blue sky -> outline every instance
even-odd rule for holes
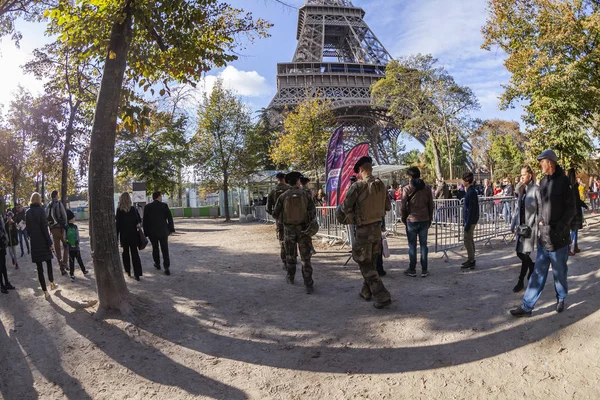
[[[354,6],[363,8],[366,13],[365,20],[391,55],[396,57],[419,53],[431,53],[447,68],[459,84],[471,87],[481,103],[481,110],[473,115],[484,119],[497,118],[520,121],[521,108],[501,112],[498,108],[498,97],[502,92],[501,84],[506,83],[510,76],[503,66],[504,54],[499,51],[487,51],[480,49],[482,38],[480,30],[486,19],[486,0],[352,0]],[[253,12],[254,16],[266,19],[274,24],[270,32],[271,38],[259,40],[242,50],[240,58],[227,67],[211,71],[208,75],[204,87],[209,89],[216,76],[222,77],[228,86],[236,90],[253,109],[267,106],[276,91],[276,63],[281,62],[290,62],[296,47],[297,10],[282,6],[273,0],[228,0],[231,5]],[[18,67],[31,57],[31,52],[47,40],[43,35],[43,26],[22,23],[21,28],[24,37],[19,50],[5,37],[0,44],[0,103],[6,104],[19,82],[34,93],[41,90],[42,84],[30,76],[23,76]],[[305,0],[284,0],[297,8],[304,4]],[[407,141],[408,148],[420,147],[414,142]]]

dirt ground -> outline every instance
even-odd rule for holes
[[[0,297],[0,395],[5,399],[288,399],[456,399],[495,398],[600,399],[600,315],[598,225],[580,232],[582,253],[570,259],[568,309],[562,314],[554,313],[555,300],[551,277],[531,319],[514,319],[507,311],[521,303],[522,293],[512,294],[520,266],[511,245],[494,242],[494,248],[478,246],[478,269],[468,272],[458,271],[465,252],[450,253],[450,263],[431,251],[429,278],[408,278],[402,274],[408,259],[403,237],[390,239],[392,258],[384,260],[388,275],[383,279],[395,302],[386,310],[377,310],[357,296],[362,282],[356,264],[343,265],[348,255],[319,244],[314,263],[315,294],[306,295],[299,275],[294,286],[286,285],[272,225],[176,219],[177,234],[171,238],[172,276],[165,276],[153,268],[150,248],[142,252],[144,275],[140,283],[128,278],[128,286],[141,303],[135,325],[118,319],[96,321],[87,302],[96,298],[94,272],[85,277],[77,270],[75,283],[55,270],[57,288],[49,302],[42,296],[34,266],[25,255],[17,272],[9,265],[9,278],[18,289]],[[79,223],[85,237],[82,254],[88,268],[91,263],[85,223]]]

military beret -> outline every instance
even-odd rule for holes
[[[287,181],[294,180],[296,181],[302,177],[302,175],[301,173],[296,171],[293,171],[289,173],[285,177]]]
[[[276,174],[276,178],[280,180],[280,179],[284,179],[286,175],[286,174],[282,172],[279,172]]]
[[[310,182],[310,178],[309,178],[302,176],[301,175],[300,180],[302,184],[306,184],[306,183]]]
[[[359,167],[366,163],[368,163],[372,164],[372,158],[368,156],[363,156],[358,160],[354,166],[354,173],[359,173]]]

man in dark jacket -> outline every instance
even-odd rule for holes
[[[463,182],[466,190],[463,207],[464,225],[464,244],[467,251],[468,257],[467,261],[462,264],[462,269],[474,269],[476,265],[475,256],[474,233],[476,225],[479,219],[479,206],[477,193],[473,185],[474,181],[474,176],[472,172],[466,172],[463,176]]]
[[[564,301],[568,294],[567,275],[567,264],[570,239],[570,224],[576,212],[574,196],[570,182],[563,170],[557,163],[557,157],[553,150],[546,150],[539,155],[537,159],[545,176],[540,182],[541,208],[539,220],[539,237],[537,259],[521,306],[514,310],[510,311],[512,315],[517,317],[530,316],[533,309],[543,290],[551,264],[552,268],[557,299],[556,311],[560,313],[564,310]]]
[[[405,186],[402,191],[402,196],[400,209],[402,222],[406,224],[406,231],[409,248],[409,268],[405,270],[404,274],[411,277],[416,277],[416,258],[417,236],[419,240],[421,252],[421,276],[424,277],[428,276],[428,253],[427,240],[428,230],[433,219],[434,204],[431,188],[424,183],[420,178],[420,170],[416,167],[410,167],[407,172],[410,181],[409,185]]]
[[[17,204],[15,208],[16,208],[15,217],[15,222],[17,225],[18,232],[18,236],[20,247],[21,253],[20,257],[24,257],[24,252],[23,243],[26,243],[27,253],[28,254],[30,253],[29,240],[26,228],[25,227],[25,211],[21,204]]]
[[[144,207],[143,228],[145,234],[149,239],[152,245],[152,251],[155,269],[161,270],[160,262],[159,245],[163,256],[164,270],[165,275],[170,275],[170,262],[168,246],[168,236],[175,232],[173,220],[171,212],[167,204],[162,203],[162,193],[157,191],[152,194],[153,202]]]

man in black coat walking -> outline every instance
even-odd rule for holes
[[[545,176],[540,183],[541,206],[538,210],[538,228],[539,232],[537,256],[533,273],[530,278],[527,289],[520,307],[509,312],[514,316],[518,317],[531,316],[532,311],[542,292],[551,264],[557,301],[556,310],[559,313],[563,311],[565,306],[564,301],[568,294],[567,274],[568,270],[567,263],[570,240],[570,223],[576,213],[575,197],[570,181],[558,163],[557,155],[551,150],[546,150],[539,155],[537,159]]]
[[[143,229],[146,235],[149,239],[152,245],[152,250],[155,268],[161,270],[160,261],[159,246],[163,256],[165,275],[170,275],[170,262],[168,246],[168,236],[175,232],[173,220],[171,212],[167,204],[162,203],[162,193],[157,191],[152,194],[153,202],[144,207],[143,218]]]

